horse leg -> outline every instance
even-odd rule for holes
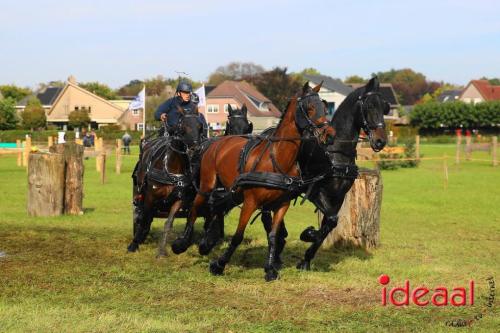
[[[268,258],[265,267],[265,280],[269,282],[277,279],[279,275],[278,276],[277,262],[276,264],[278,230],[280,230],[284,215],[285,215],[289,207],[289,202],[284,202],[279,208],[275,210],[272,223],[271,230],[268,234]]]
[[[161,240],[160,239],[157,257],[162,257],[166,256],[166,244],[168,236],[172,229],[175,216],[175,215],[182,205],[182,200],[177,200],[171,207],[169,212],[169,216],[165,222]]]
[[[237,229],[231,240],[231,242],[229,246],[226,250],[218,259],[211,262],[210,265],[210,272],[214,275],[222,275],[226,265],[229,261],[234,252],[239,245],[243,239],[245,229],[251,216],[256,209],[257,208],[255,202],[252,200],[246,200],[243,204],[240,215],[239,222]]]
[[[215,214],[210,214],[207,218],[205,225],[205,234],[200,242],[199,247],[199,251],[200,255],[205,255],[209,254],[218,241],[224,237],[224,217],[223,213],[217,213]]]
[[[144,205],[140,213],[138,211],[136,228],[134,238],[127,248],[128,252],[135,252],[139,249],[139,244],[142,244],[145,240],[150,230],[151,224],[153,220],[153,216],[152,207],[148,205]]]
[[[339,211],[343,201],[332,203],[333,200],[330,199],[327,194],[321,191],[315,199],[313,200],[316,205],[324,214],[321,226],[319,230],[314,230],[314,228],[310,227],[303,231],[300,238],[304,241],[313,242],[306,251],[303,259],[297,264],[297,268],[303,270],[310,270],[310,262],[314,257],[317,251],[330,232],[336,227],[338,220],[338,211]]]
[[[197,194],[194,201],[193,205],[190,211],[188,219],[182,236],[178,237],[172,244],[172,250],[175,254],[179,254],[185,252],[193,242],[193,238],[194,224],[196,220],[197,216],[197,212],[198,208],[204,204],[205,200],[205,196],[203,195]]]
[[[286,238],[288,235],[285,225],[284,219],[281,224],[277,234],[276,245],[276,249],[275,264],[278,269],[282,269],[283,262],[280,256],[283,250],[286,243]],[[267,234],[271,233],[272,220],[272,216],[270,210],[262,210],[261,220],[262,222]]]

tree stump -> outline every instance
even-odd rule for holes
[[[77,215],[83,213],[83,177],[84,173],[83,158],[84,147],[73,142],[67,142],[69,143],[59,144],[50,147],[50,152],[57,153],[64,155],[65,175],[64,208],[64,214]]]
[[[30,216],[57,216],[62,214],[64,209],[64,186],[65,181],[64,158],[62,154],[38,153],[29,153],[28,172],[28,192],[27,211]]]
[[[360,247],[365,249],[377,247],[379,245],[380,219],[380,212],[382,200],[382,194],[383,186],[381,176],[379,170],[364,169],[360,169],[359,176],[355,181],[349,192],[347,193],[342,206],[339,212],[339,220],[337,226],[327,237],[324,242],[324,246],[349,247]]]

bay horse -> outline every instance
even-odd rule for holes
[[[158,256],[164,256],[166,240],[172,228],[175,215],[183,205],[187,208],[187,203],[193,199],[195,191],[192,185],[192,178],[190,166],[190,160],[199,145],[203,128],[199,120],[198,110],[185,110],[179,107],[178,111],[180,115],[178,123],[172,136],[166,134],[145,143],[141,150],[140,156],[133,174],[134,184],[134,236],[132,241],[128,246],[128,252],[134,252],[138,250],[139,244],[143,243],[149,232],[154,217],[160,211],[167,211],[168,213],[158,251]],[[163,133],[169,133],[166,129]]]
[[[361,129],[367,134],[371,148],[376,152],[382,151],[387,141],[385,128],[384,117],[390,111],[390,105],[382,96],[379,91],[380,84],[378,78],[374,77],[363,87],[358,88],[347,96],[333,116],[331,124],[337,134],[332,145],[328,146],[326,153],[323,148],[313,141],[303,141],[299,161],[300,168],[303,173],[304,177],[313,177],[319,175],[326,175],[321,181],[315,183],[309,191],[308,197],[324,215],[320,229],[316,230],[311,226],[307,228],[301,233],[300,240],[312,243],[306,251],[302,260],[297,264],[297,268],[303,270],[309,270],[311,261],[327,235],[336,227],[338,219],[337,215],[343,203],[345,196],[352,186],[358,174],[358,169],[355,163],[356,155],[356,149]]]
[[[172,251],[177,254],[184,252],[192,243],[194,225],[199,209],[218,185],[222,186],[233,195],[234,205],[243,202],[237,229],[227,250],[216,260],[210,263],[210,272],[215,275],[222,274],[232,255],[242,240],[247,223],[254,211],[265,206],[270,208],[274,213],[271,229],[268,234],[268,254],[265,266],[265,280],[269,281],[277,279],[278,272],[275,260],[277,232],[290,203],[290,194],[300,186],[299,174],[296,164],[302,136],[306,133],[312,133],[314,139],[326,144],[332,141],[335,133],[325,116],[325,108],[318,94],[321,84],[312,89],[305,83],[301,94],[292,98],[273,136],[262,139],[252,147],[252,139],[235,136],[222,138],[210,145],[202,157],[200,187],[189,215],[183,235],[172,243]]]

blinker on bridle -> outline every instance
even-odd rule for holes
[[[321,129],[326,126],[328,125],[328,121],[325,121],[319,124],[314,123],[309,116],[304,108],[303,104],[304,103],[302,102],[311,97],[318,97],[319,99],[319,94],[315,92],[306,95],[298,98],[297,100],[299,109],[300,109],[309,125],[304,129],[311,127],[315,130]]]
[[[371,131],[375,130],[379,128],[385,128],[385,124],[384,121],[371,125],[370,125],[366,119],[366,116],[365,111],[368,110],[366,106],[366,102],[369,97],[374,96],[379,96],[379,97],[384,103],[388,104],[388,102],[384,99],[380,93],[381,92],[368,92],[358,97],[358,99],[357,103],[359,104],[363,130],[369,135],[370,135]]]

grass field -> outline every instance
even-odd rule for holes
[[[163,220],[155,220],[152,235],[138,253],[126,254],[126,247],[131,238],[131,173],[135,157],[125,157],[122,175],[114,175],[112,157],[108,166],[108,180],[104,186],[99,183],[94,160],[86,160],[84,216],[51,218],[29,218],[26,213],[27,176],[25,170],[16,166],[15,156],[0,156],[0,251],[5,253],[0,259],[0,332],[330,332],[452,332],[465,329],[447,327],[444,322],[455,319],[471,319],[479,312],[484,316],[466,330],[477,332],[495,332],[500,326],[498,295],[492,310],[485,305],[489,289],[485,279],[491,275],[500,282],[500,167],[494,168],[487,162],[467,162],[457,166],[449,160],[449,185],[444,188],[443,161],[426,160],[417,168],[383,172],[384,194],[381,221],[381,247],[370,252],[350,249],[321,249],[310,272],[299,272],[294,267],[307,245],[297,239],[304,228],[317,222],[311,205],[292,207],[286,218],[289,235],[284,255],[285,267],[281,272],[281,279],[272,283],[263,282],[263,266],[268,244],[261,225],[256,223],[247,229],[245,241],[235,254],[223,277],[213,277],[208,272],[208,260],[221,253],[227,242],[216,248],[210,257],[200,257],[194,246],[186,254],[155,260],[157,240]],[[423,285],[430,288],[467,286],[470,279],[476,280],[475,305],[462,307],[381,306],[381,286],[376,280],[383,272],[391,277],[390,287],[402,285],[409,278],[412,288]],[[454,155],[454,145],[424,145],[421,150],[426,157]],[[233,233],[238,212],[236,208],[227,220],[226,234]],[[176,231],[181,232],[185,220],[177,220]],[[474,153],[475,158],[488,158],[487,153]]]

